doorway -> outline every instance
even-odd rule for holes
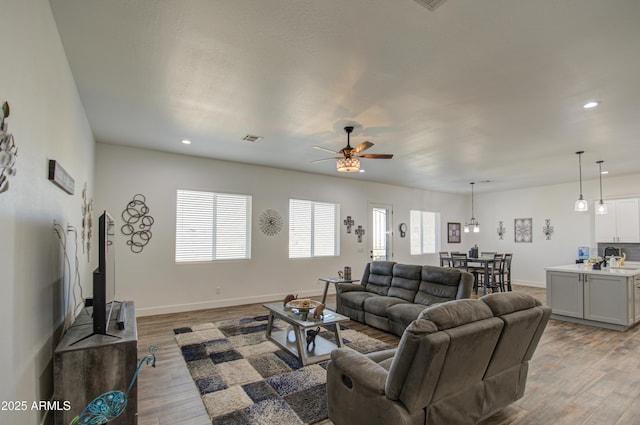
[[[385,204],[377,204],[371,203],[369,206],[369,215],[371,234],[369,239],[371,244],[370,257],[372,261],[390,261],[393,255],[392,248],[392,232],[393,210],[391,205]]]

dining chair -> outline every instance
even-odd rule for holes
[[[440,267],[451,267],[451,260],[449,252],[445,251],[440,251],[439,254],[440,263]]]
[[[466,271],[468,267],[468,259],[467,254],[463,253],[454,253],[452,252],[450,256],[450,261],[451,267],[462,269]]]
[[[498,289],[502,292],[505,292],[504,268],[505,264],[504,259],[504,255],[495,253],[494,255],[494,261],[492,262],[489,277],[491,280],[488,285],[492,290]]]
[[[511,266],[513,254],[511,253],[504,253],[502,278],[507,290],[512,292],[511,275]]]

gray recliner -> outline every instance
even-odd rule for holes
[[[551,310],[532,297],[522,293],[512,292],[487,295],[478,300],[458,300],[435,305],[426,309],[404,331],[398,348],[364,355],[347,348],[333,350],[327,370],[327,389],[329,418],[337,425],[364,424],[370,425],[379,424],[439,424],[456,425],[477,424],[522,397],[524,393],[529,363],[548,321]]]

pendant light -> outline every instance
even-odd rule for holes
[[[472,197],[471,199],[472,207],[472,211],[471,218],[469,223],[465,223],[464,230],[465,234],[470,232],[470,228],[473,227],[473,231],[474,233],[478,233],[480,231],[479,222],[475,219],[474,214],[474,186],[475,182],[471,182],[471,192]]]
[[[581,162],[581,155],[585,152],[583,151],[579,151],[575,153],[579,156],[579,165],[580,187],[580,194],[578,199],[575,203],[575,208],[574,206],[575,211],[580,212],[584,212],[588,211],[588,204],[586,200],[584,200],[582,192],[582,185]]]
[[[600,192],[600,198],[599,203],[596,209],[596,214],[607,214],[608,210],[607,205],[603,202],[602,195],[602,166],[603,160],[600,160],[596,162],[599,166],[599,170]]]

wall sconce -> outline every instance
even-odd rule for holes
[[[503,238],[506,233],[507,228],[503,226],[503,221],[499,221],[499,225],[496,230],[500,240],[503,240]]]
[[[544,234],[545,235],[547,240],[551,240],[551,236],[554,232],[554,228],[555,227],[551,226],[550,219],[545,219],[545,224],[542,229]]]

